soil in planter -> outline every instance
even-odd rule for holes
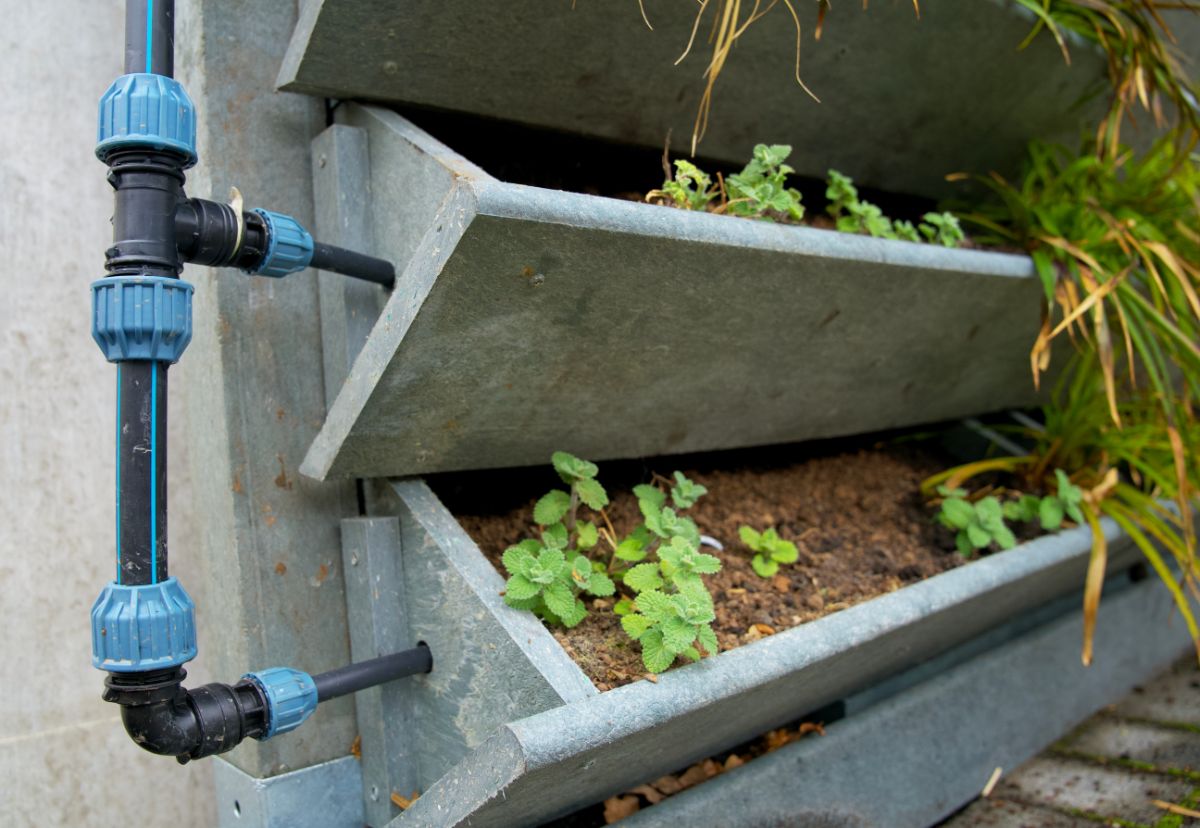
[[[713,551],[723,562],[722,572],[706,578],[714,595],[717,617],[714,626],[722,652],[857,604],[962,564],[949,532],[936,525],[918,493],[920,480],[954,463],[937,450],[919,445],[835,442],[618,463],[601,464],[599,477],[613,499],[607,511],[619,535],[629,532],[641,519],[631,487],[679,468],[710,491],[689,513],[703,532],[724,544],[724,551]],[[507,547],[536,534],[530,514],[538,496],[560,484],[552,470],[528,470],[443,476],[429,481],[492,563],[503,573],[500,556]],[[588,618],[574,629],[551,628],[561,644],[602,691],[645,677],[638,646],[627,638],[611,608],[613,599],[590,599]],[[771,526],[798,546],[799,560],[766,580],[750,567],[750,554],[738,539],[738,527],[747,524],[759,529]]]

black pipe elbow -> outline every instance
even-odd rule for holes
[[[122,705],[122,721],[131,739],[142,748],[157,755],[174,756],[180,763],[229,751],[248,737],[260,738],[266,733],[267,705],[259,688],[252,681],[241,681],[234,685],[215,683],[188,690],[180,686],[186,671],[178,669],[146,674],[111,674],[106,683],[105,700]]]

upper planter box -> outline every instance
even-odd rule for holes
[[[1075,44],[1068,67],[1050,36],[1040,36],[1023,52],[1016,49],[1032,28],[1034,19],[1009,0],[921,0],[919,21],[909,0],[861,7],[856,1],[833,5],[821,41],[814,41],[815,3],[799,3],[804,28],[800,73],[822,103],[815,102],[794,82],[795,30],[782,3],[745,32],[720,77],[701,155],[742,164],[756,143],[789,143],[798,149],[790,162],[804,175],[823,176],[831,165],[866,185],[900,192],[941,196],[949,190],[942,177],[955,170],[1016,172],[1026,141],[1038,138],[1076,142],[1082,124],[1093,123],[1104,104],[1098,97],[1079,105],[1105,78],[1104,57],[1085,44]],[[635,2],[511,0],[494,9],[475,0],[310,0],[298,25],[277,82],[286,91],[437,107],[660,148],[670,134],[675,152],[687,152],[710,50],[707,40],[712,11],[700,28],[690,57],[674,66],[691,32],[697,4],[675,0],[643,0],[653,31],[645,27]]]
[[[339,110],[342,123],[319,137],[314,152],[321,238],[373,251],[398,263],[398,285],[380,314],[381,290],[332,281],[321,288],[330,412],[301,469],[310,476],[383,476],[540,463],[560,448],[597,460],[797,441],[907,426],[1032,403],[1027,353],[1039,325],[1040,288],[1027,257],[889,241],[499,182],[390,111],[346,105]]]

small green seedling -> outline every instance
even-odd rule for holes
[[[798,551],[795,544],[779,537],[774,528],[768,528],[761,533],[748,526],[740,526],[739,533],[742,542],[755,552],[750,565],[759,576],[765,578],[773,576],[778,572],[780,564],[794,563],[798,558]]]
[[[835,219],[837,229],[842,232],[866,234],[874,237],[913,242],[919,242],[923,239],[950,247],[957,247],[965,238],[956,217],[949,213],[926,213],[921,223],[915,227],[910,221],[888,219],[877,205],[860,199],[857,189],[849,177],[833,169],[828,171],[826,197],[829,202],[827,211]]]
[[[804,212],[799,191],[786,185],[786,177],[795,170],[784,162],[793,149],[787,145],[769,145],[759,144],[754,148],[752,160],[738,173],[730,176],[726,181],[729,199],[726,209],[727,214],[771,221],[778,217],[799,221],[803,218]]]
[[[965,235],[961,228],[958,218],[949,212],[935,213],[924,214],[923,220],[919,227],[920,232],[931,242],[935,242],[947,248],[957,248],[965,239]]]
[[[1071,483],[1066,473],[1056,468],[1057,494],[1043,497],[1039,505],[1038,518],[1043,528],[1047,530],[1055,530],[1061,527],[1065,516],[1078,524],[1085,523],[1081,507],[1083,492],[1081,488]]]
[[[675,594],[669,594],[658,589],[649,589],[639,593],[630,611],[621,618],[623,630],[641,645],[644,666],[652,673],[660,673],[668,669],[680,655],[696,661],[704,654],[712,655],[718,651],[718,642],[711,625],[715,617],[712,598],[704,584],[698,579],[685,582]]]
[[[1016,546],[1016,537],[1005,522],[1004,509],[999,499],[994,496],[987,496],[974,503],[965,499],[965,491],[958,489],[950,490],[939,486],[939,492],[945,497],[937,518],[941,524],[956,531],[956,545],[960,554],[967,558],[974,550],[987,548],[994,543],[1004,550]]]
[[[681,209],[704,211],[718,194],[709,175],[687,160],[678,159],[674,161],[675,173],[673,177],[666,180],[661,189],[652,191],[647,195],[647,199],[669,198],[674,206]]]
[[[1016,500],[1003,503],[1003,512],[1006,519],[1012,521],[1029,523],[1038,518],[1042,498],[1032,495],[1022,495]]]
[[[671,490],[671,498],[676,507],[680,509],[689,509],[703,496],[708,493],[707,488],[700,484],[695,483],[678,471],[674,471],[675,484]]]

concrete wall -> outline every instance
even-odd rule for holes
[[[0,0],[0,72],[7,98],[0,140],[0,448],[0,684],[0,824],[7,826],[105,826],[119,824],[131,803],[154,824],[197,827],[215,824],[209,768],[204,761],[187,766],[142,752],[123,733],[115,706],[100,701],[103,675],[91,668],[88,614],[92,601],[113,573],[113,488],[114,372],[90,340],[88,283],[102,275],[103,252],[110,241],[111,198],[102,166],[93,156],[97,98],[122,69],[123,5],[119,0]],[[172,371],[171,571],[185,582],[200,606],[204,582],[183,442],[179,387],[187,384],[187,361]],[[210,681],[202,666],[188,665],[193,679]],[[207,635],[201,612],[201,651]]]

